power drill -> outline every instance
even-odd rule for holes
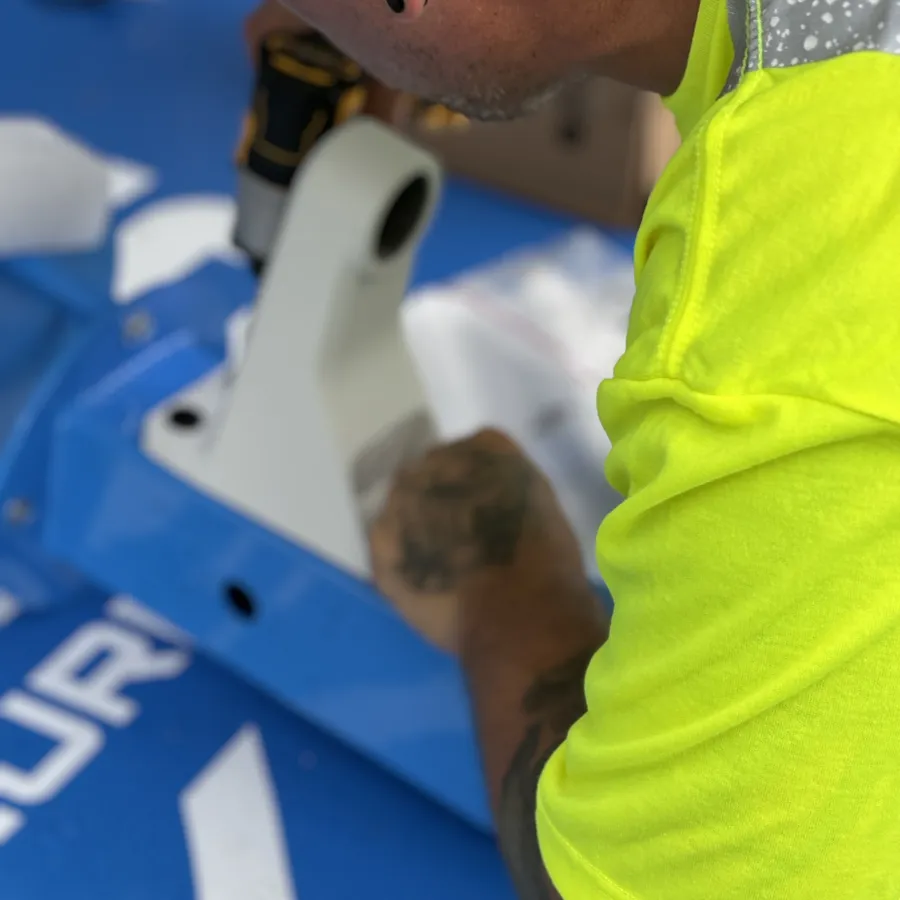
[[[276,237],[293,177],[306,156],[318,140],[328,131],[363,109],[367,94],[367,82],[359,66],[339,51],[320,34],[310,32],[301,34],[277,33],[270,35],[262,42],[251,110],[246,119],[238,154],[237,218],[234,233],[234,243],[248,254],[255,272],[261,273]]]

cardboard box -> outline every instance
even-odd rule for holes
[[[605,225],[627,228],[636,228],[654,181],[678,143],[672,120],[657,98],[604,79],[596,79],[568,88],[532,116],[508,123],[469,123],[467,128],[430,130],[421,124],[411,127],[416,138],[439,155],[449,171],[509,193]]]

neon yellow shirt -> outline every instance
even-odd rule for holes
[[[601,417],[613,443],[607,477],[627,499],[600,527],[598,563],[617,603],[609,642],[594,658],[585,683],[589,710],[547,766],[539,788],[538,827],[546,867],[564,900],[898,900],[900,896],[900,57],[900,0],[749,0],[749,8],[724,0],[704,0],[686,80],[672,104],[687,137],[651,199],[636,248],[637,289],[626,354],[598,394]]]

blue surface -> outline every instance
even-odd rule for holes
[[[450,662],[422,645],[365,586],[221,508],[148,463],[137,451],[136,434],[141,412],[215,363],[221,354],[221,321],[227,312],[250,299],[253,286],[246,271],[211,265],[186,281],[141,300],[159,322],[155,344],[146,350],[122,344],[121,314],[109,301],[113,243],[94,253],[0,263],[0,368],[15,357],[14,378],[0,376],[0,441],[6,440],[0,463],[0,491],[34,501],[34,521],[1,527],[0,582],[36,607],[84,589],[83,576],[112,590],[129,590],[189,629],[205,648],[316,722],[484,828],[488,819],[459,672]],[[249,4],[240,0],[113,1],[91,10],[63,9],[26,0],[4,0],[0,33],[0,111],[40,113],[104,152],[151,164],[162,173],[159,190],[138,205],[192,192],[231,193],[234,182],[232,153],[250,83],[239,23]],[[417,265],[416,282],[439,280],[517,247],[558,237],[570,221],[453,181]],[[222,585],[232,578],[253,588],[263,609],[257,622],[237,622],[222,602]]]
[[[51,553],[107,587],[136,595],[194,636],[199,645],[281,699],[303,715],[363,751],[486,831],[490,822],[464,688],[456,664],[424,645],[368,586],[200,494],[149,461],[138,447],[139,428],[146,412],[217,363],[222,350],[179,327],[166,330],[157,312],[160,302],[169,300],[183,321],[201,321],[205,284],[218,270],[205,269],[179,287],[146,300],[160,322],[157,338],[145,352],[129,358],[93,389],[84,393],[57,421],[43,536]],[[249,621],[235,614],[226,602],[227,585],[235,583],[252,594],[259,614]],[[89,351],[92,357],[109,359],[118,334],[113,326]]]
[[[111,619],[104,615],[103,594],[82,590],[64,610],[27,617],[0,631],[0,708],[14,691],[73,716],[103,736],[100,751],[48,787],[42,802],[21,808],[25,825],[4,844],[0,839],[0,896],[5,900],[188,900],[201,896],[192,883],[188,843],[179,810],[179,797],[235,735],[247,727],[259,729],[274,786],[297,897],[321,900],[373,897],[401,900],[514,900],[500,861],[489,840],[219,667],[185,651],[186,670],[179,677],[125,687],[121,693],[137,702],[135,719],[125,726],[112,726],[57,700],[33,694],[28,673],[73,640]],[[11,765],[26,774],[41,767],[55,744],[0,714],[0,771]],[[170,644],[146,638],[157,651],[172,651]],[[11,808],[0,790],[0,813]],[[101,661],[99,650],[85,668]],[[215,900],[250,900],[232,895]],[[259,884],[270,873],[259,872]]]

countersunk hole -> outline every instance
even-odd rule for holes
[[[420,221],[428,200],[429,186],[425,176],[420,175],[412,179],[397,196],[383,220],[376,246],[377,255],[384,260],[389,258],[401,250],[414,233]]]
[[[203,417],[199,411],[186,407],[181,407],[172,411],[170,415],[170,423],[177,428],[182,429],[190,429],[198,427],[201,423]]]
[[[235,583],[230,583],[225,586],[225,595],[228,602],[234,612],[241,617],[247,619],[254,619],[257,613],[256,602],[253,597],[246,589]]]

